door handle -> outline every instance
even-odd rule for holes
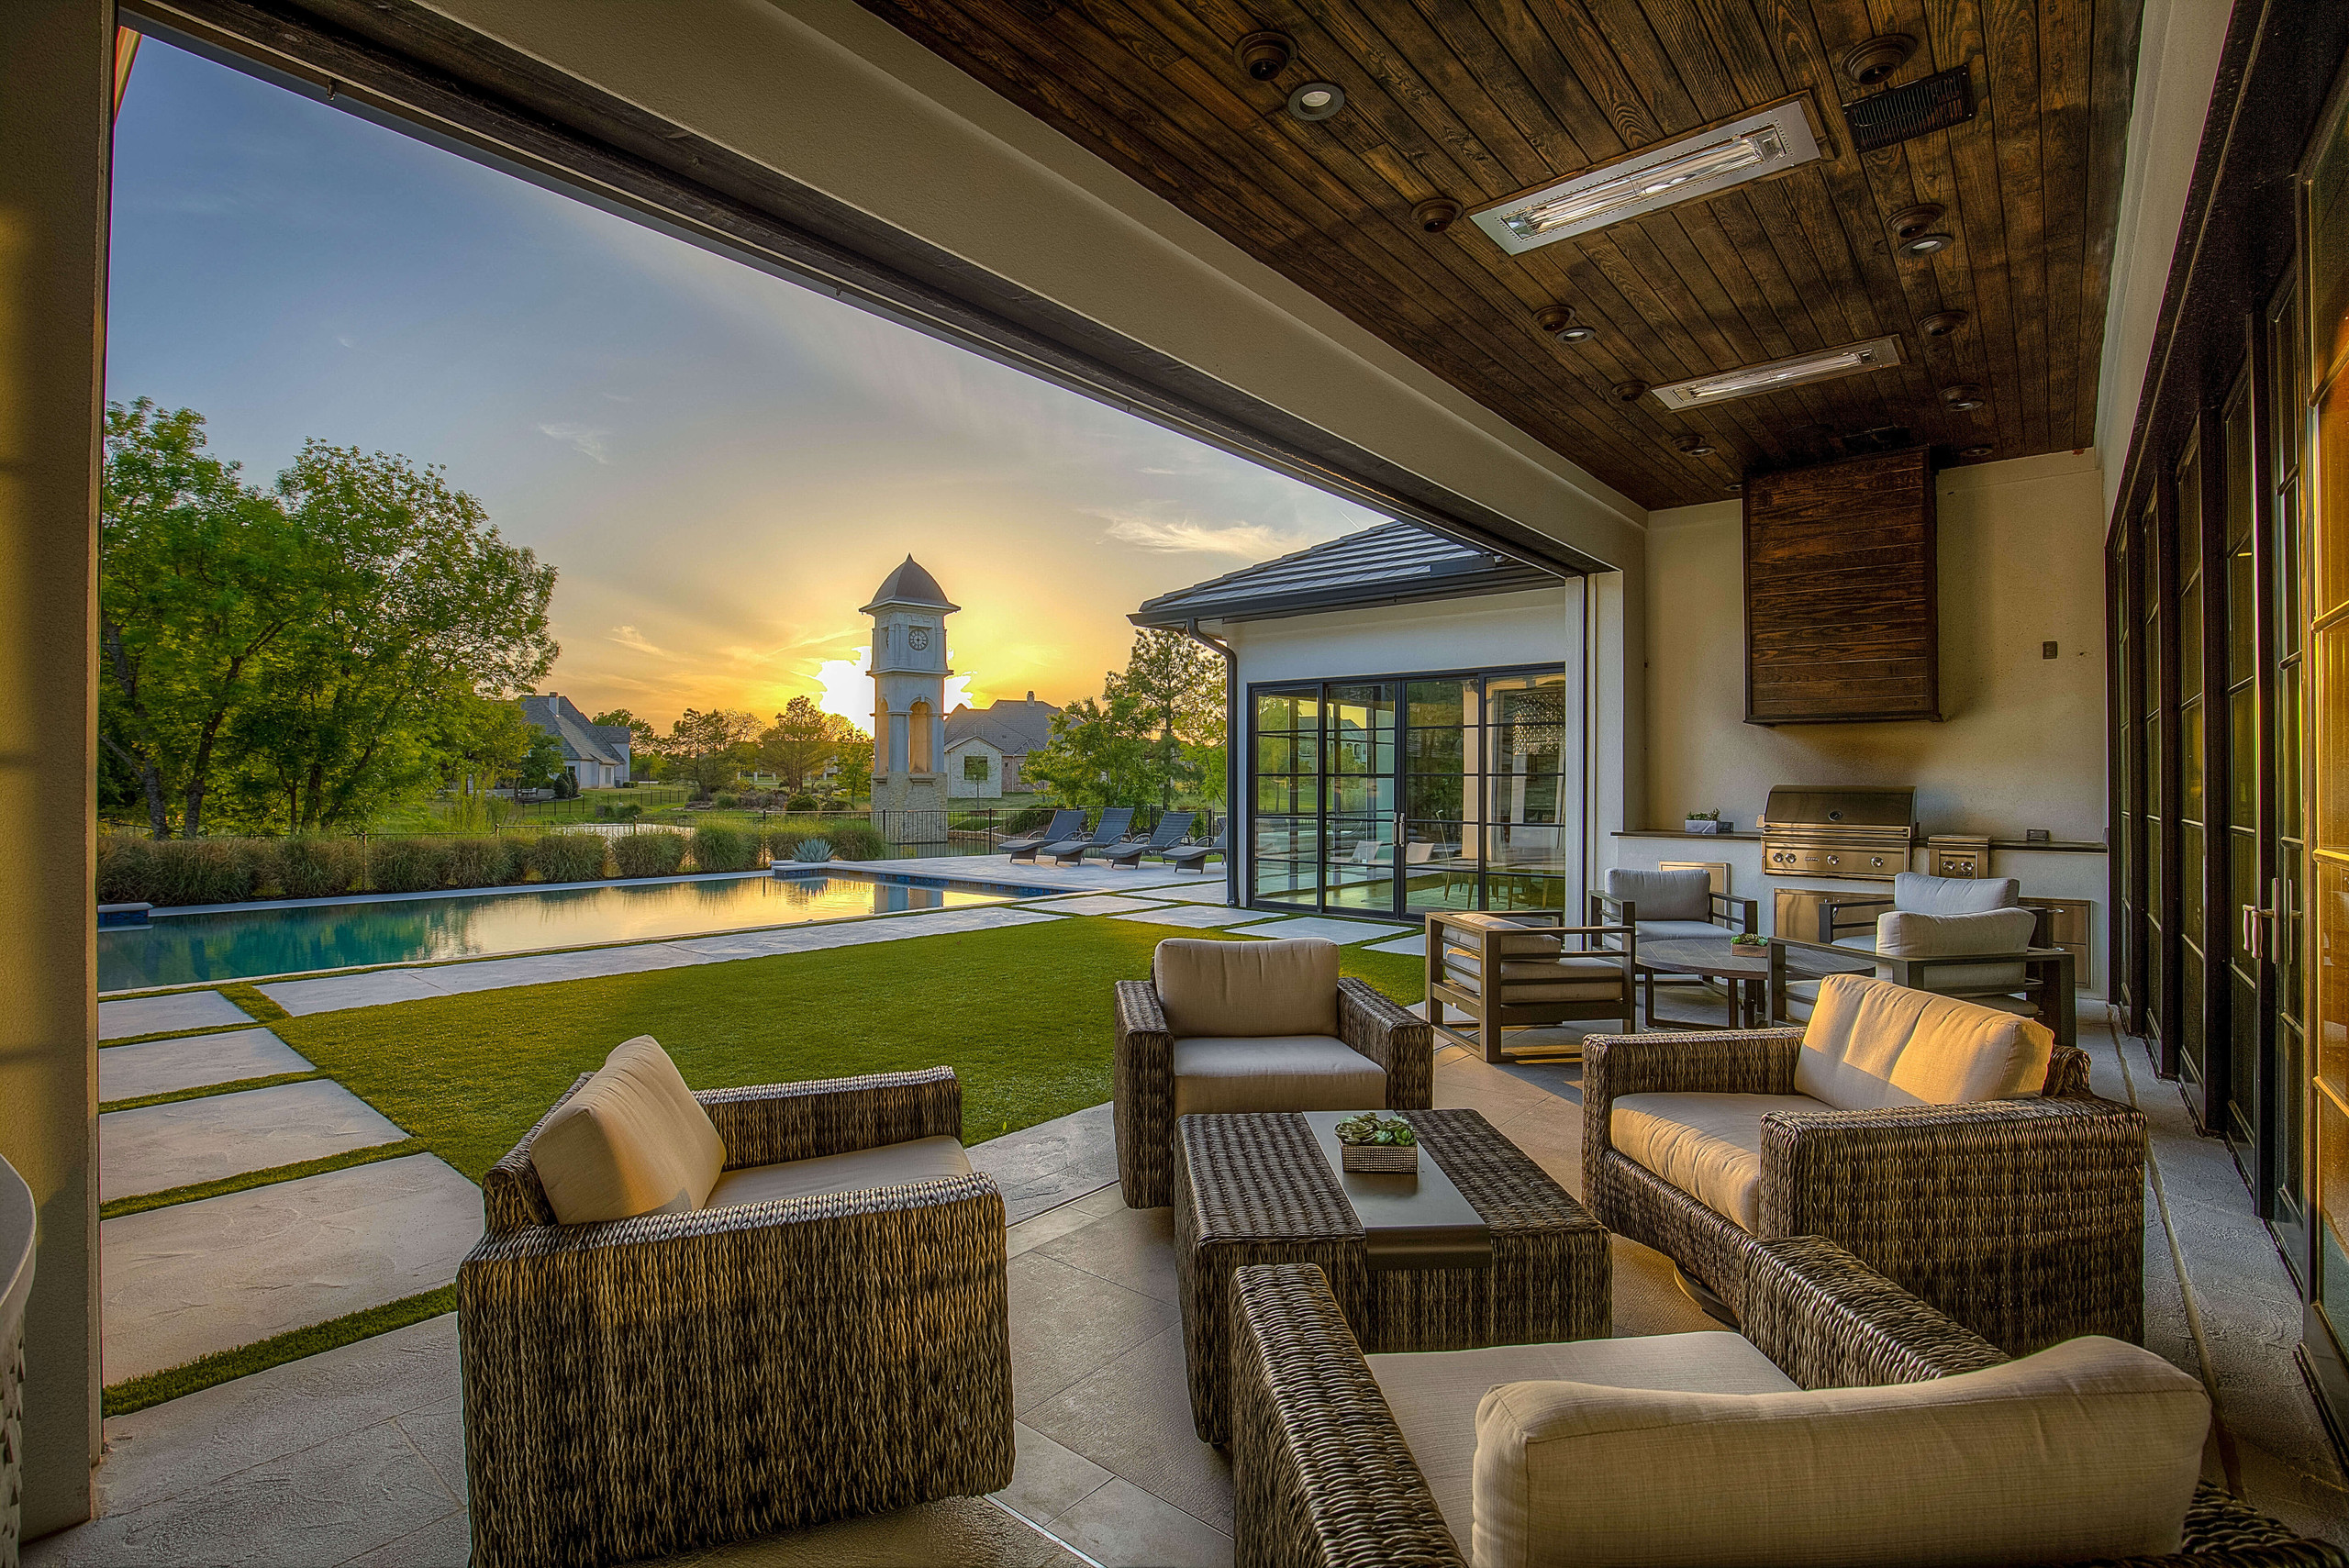
[[[2243,905],[2240,908],[2241,925],[2241,945],[2247,955],[2256,959],[2267,959],[2273,957],[2271,934],[2275,910]]]

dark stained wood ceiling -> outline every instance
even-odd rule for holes
[[[1125,172],[1636,501],[1651,508],[1720,498],[1742,475],[1911,440],[1999,460],[2089,445],[2141,0],[862,0],[867,8]],[[1412,210],[1436,197],[1474,208],[1792,95],[1809,94],[1828,156],[1791,172],[1509,258],[1465,218],[1429,234]],[[1904,366],[1682,414],[1613,391],[1631,380],[1654,384],[1886,334],[1903,339]],[[1865,154],[1853,152],[1840,106],[1964,64],[1979,106],[1973,121]],[[1863,88],[1836,68],[1852,46],[1888,33],[1914,38],[1917,50],[1891,77]],[[1889,220],[1930,202],[1958,243],[1929,260],[1898,257]],[[1240,39],[1264,29],[1294,40],[1294,59],[1270,81],[1253,81],[1234,56]],[[1317,78],[1344,88],[1344,109],[1310,124],[1286,112],[1289,92]],[[1598,336],[1566,345],[1535,327],[1536,310],[1567,305]],[[1943,310],[1967,313],[1955,333],[1929,339],[1916,324]],[[1969,414],[1944,406],[1943,389],[1979,386],[1987,402]],[[1701,458],[1678,450],[1691,434],[1717,448]]]

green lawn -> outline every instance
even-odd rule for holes
[[[1109,1098],[1111,983],[1146,976],[1154,942],[1172,934],[1218,937],[1106,917],[1068,917],[1046,923],[419,1001],[278,1021],[272,1026],[288,1043],[476,1183],[570,1083],[625,1039],[649,1032],[674,1056],[688,1084],[707,1088],[951,1064],[964,1085],[964,1140],[977,1143]],[[1342,968],[1406,1004],[1420,996],[1420,959],[1344,949]]]

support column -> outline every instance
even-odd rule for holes
[[[95,553],[114,7],[109,0],[9,0],[0,6],[0,826],[17,858],[0,897],[0,949],[10,956],[7,1005],[0,1009],[0,1151],[34,1194],[39,1240],[27,1320],[22,1529],[29,1539],[90,1518],[100,1389],[95,1145],[94,815]]]

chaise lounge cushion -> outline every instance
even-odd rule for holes
[[[1875,951],[1880,957],[1932,958],[1976,953],[2013,953],[2030,948],[2037,917],[2029,909],[2003,908],[1965,914],[1936,915],[1894,911],[1879,916]],[[2021,989],[2028,981],[2023,964],[1940,965],[1922,971],[1919,977],[1924,989],[1946,993],[1972,991],[2008,992]],[[1890,972],[1879,970],[1879,978],[1891,979]]]
[[[1958,999],[1858,976],[1840,975],[1823,979],[1796,1060],[1795,1090],[1838,1110],[1865,1110],[1903,1106],[1966,1104],[2036,1095],[2044,1084],[2054,1044],[2051,1030],[2032,1020]]]
[[[1465,1553],[1473,1540],[1471,1521],[1478,1407],[1487,1391],[1498,1385],[1531,1380],[1556,1380],[1613,1387],[1741,1394],[1787,1392],[1798,1386],[1751,1343],[1735,1333],[1714,1331],[1453,1351],[1370,1355],[1364,1359],[1456,1541]]]
[[[2093,1335],[1977,1372],[1900,1385],[1761,1394],[1633,1390],[1577,1381],[1510,1383],[1492,1389],[1477,1410],[1472,1557],[1478,1568],[1622,1568],[1649,1564],[1993,1564],[2164,1556],[2177,1551],[2210,1418],[2203,1386],[2150,1351]]]
[[[566,1225],[622,1219],[647,1214],[688,1211],[704,1206],[724,1166],[725,1150],[716,1129],[666,1053],[651,1036],[639,1036],[617,1047],[596,1073],[552,1113],[532,1140],[530,1159],[558,1220]]]
[[[970,1174],[973,1170],[961,1142],[952,1137],[936,1136],[841,1153],[727,1172],[719,1177],[703,1207],[714,1208],[782,1199],[850,1193]]]
[[[1371,1108],[1387,1105],[1386,1072],[1332,1035],[1296,1034],[1284,1036],[1177,1038],[1173,1043],[1172,1062],[1174,1084],[1174,1115]]]
[[[1338,1032],[1337,995],[1340,973],[1339,951],[1335,943],[1313,939],[1236,941],[1170,938],[1156,944],[1152,962],[1152,978],[1170,1033],[1175,1037],[1235,1037],[1335,1036]]]
[[[1451,952],[1473,951],[1460,945],[1468,939],[1453,936],[1454,929],[1492,934],[1480,940],[1488,943],[1503,959],[1536,959],[1557,956],[1564,951],[1563,938],[1555,931],[1529,927],[1497,914],[1476,912],[1445,915],[1446,940]]]

